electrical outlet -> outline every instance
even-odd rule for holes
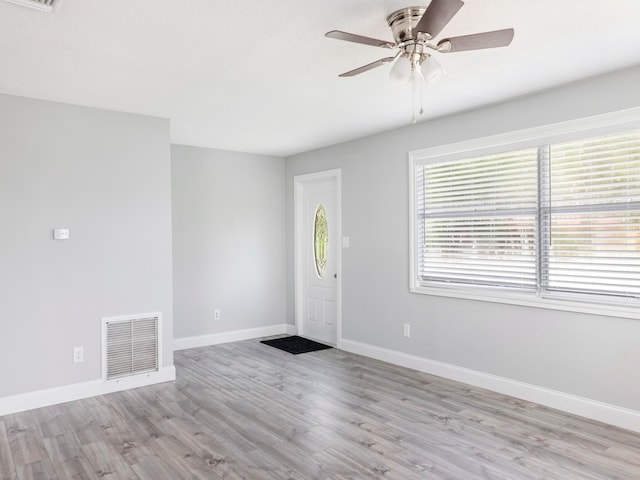
[[[220,320],[221,318],[221,310],[219,309],[215,309],[214,312],[214,320]]]
[[[74,363],[79,363],[83,362],[83,347],[74,347],[73,354],[73,359]]]
[[[409,338],[411,334],[410,329],[410,324],[404,324],[403,327],[403,331],[404,337]]]

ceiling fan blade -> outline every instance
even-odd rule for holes
[[[367,37],[346,32],[337,30],[326,32],[325,37],[346,41],[368,45],[380,47],[385,48],[393,48],[397,45],[393,42]]]
[[[430,39],[436,37],[451,20],[464,4],[462,0],[432,0],[422,17],[416,26],[414,30],[421,33],[428,34]]]
[[[449,38],[441,40],[437,45],[439,50],[446,53],[453,52],[473,50],[508,46],[514,38],[514,28],[500,30]]]
[[[397,57],[385,57],[369,64],[363,66],[347,72],[340,74],[339,77],[351,77],[367,71],[393,61]]]

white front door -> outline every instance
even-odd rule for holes
[[[339,315],[338,292],[339,249],[341,244],[339,236],[338,195],[339,171],[332,171],[296,177],[296,287],[296,323],[299,335],[333,345],[337,344]]]

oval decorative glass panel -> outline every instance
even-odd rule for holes
[[[328,227],[325,209],[323,205],[319,204],[316,209],[314,221],[314,259],[316,271],[319,277],[322,277],[325,271],[327,262],[328,248]]]

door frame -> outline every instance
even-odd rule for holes
[[[342,291],[342,191],[341,168],[294,176],[294,298],[294,320],[297,333],[301,333],[302,319],[302,296],[304,289],[302,283],[304,279],[303,237],[304,239],[303,224],[304,206],[303,197],[305,184],[316,182],[320,180],[335,179],[336,185],[336,230],[335,234],[337,238],[336,245],[337,278],[336,287],[336,347],[340,349],[342,337],[341,333]]]

